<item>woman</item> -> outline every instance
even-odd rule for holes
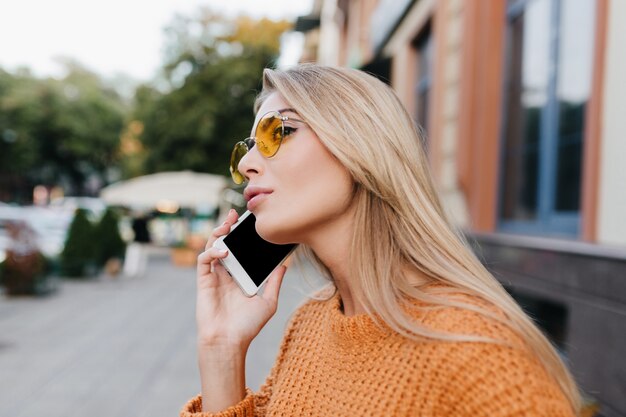
[[[205,252],[199,256],[197,306],[198,348],[202,393],[187,404],[180,416],[474,416],[572,416],[578,414],[580,398],[574,381],[548,341],[480,263],[449,224],[433,185],[418,129],[391,89],[377,79],[357,70],[309,65],[303,65],[284,71],[264,70],[263,89],[256,102],[256,126],[263,126],[269,116],[282,118],[284,128],[277,149],[268,149],[255,127],[248,151],[233,171],[235,181],[247,180],[248,208],[255,213],[257,232],[274,243],[300,243],[301,250],[325,272],[335,290],[307,302],[294,314],[284,336],[276,363],[259,394],[245,389],[244,363],[248,345],[274,313],[285,267],[278,268],[268,281],[263,296],[245,297],[217,260],[227,255],[212,247],[213,240],[227,233],[238,216],[232,211],[213,234]]]

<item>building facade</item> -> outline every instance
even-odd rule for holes
[[[387,81],[427,133],[426,145],[436,182],[451,217],[464,228],[486,265],[542,327],[562,352],[584,392],[601,407],[598,416],[626,416],[626,193],[626,47],[626,2],[619,0],[316,0],[311,15],[301,17],[295,27],[305,33],[305,47],[302,60],[364,69]]]

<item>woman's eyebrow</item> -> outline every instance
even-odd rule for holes
[[[296,113],[294,114],[299,115],[297,111],[295,109],[291,108],[286,108],[277,110],[279,112],[277,113],[289,112]]]

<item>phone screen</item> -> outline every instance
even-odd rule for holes
[[[231,254],[235,256],[241,265],[252,279],[258,288],[264,280],[295,246],[295,244],[278,245],[269,242],[260,237],[257,233],[255,227],[256,217],[251,213],[236,227],[224,238],[224,242],[228,248]]]

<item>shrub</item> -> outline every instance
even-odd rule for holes
[[[9,232],[10,242],[6,252],[6,259],[0,265],[2,277],[2,283],[5,288],[8,295],[15,295],[36,294],[41,285],[46,280],[47,266],[46,260],[39,250],[36,240],[34,230],[25,222],[18,222],[10,222],[7,228]]]
[[[95,250],[94,227],[88,219],[86,210],[82,209],[77,209],[73,220],[70,226],[67,239],[63,250],[60,257],[60,261],[61,273],[66,276],[73,277],[83,277],[87,275],[93,275],[95,271]]]
[[[42,286],[45,279],[46,269],[47,266],[45,257],[39,252],[33,252],[24,254],[8,251],[6,260],[3,267],[3,284],[8,295],[32,295],[38,293],[38,287]]]
[[[118,217],[114,211],[108,208],[98,224],[95,228],[94,238],[95,244],[95,260],[98,267],[103,267],[108,260],[113,259],[123,259],[125,253],[126,245],[119,231],[119,222]]]

